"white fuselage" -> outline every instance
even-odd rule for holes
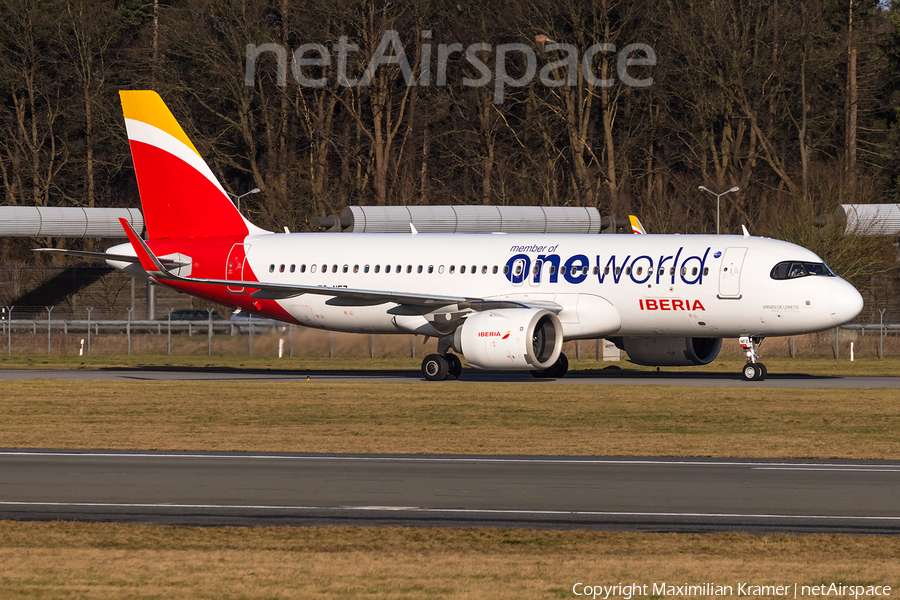
[[[799,334],[831,328],[853,319],[861,311],[862,298],[849,283],[835,276],[814,275],[777,281],[770,274],[775,265],[784,261],[823,262],[813,252],[789,243],[759,237],[692,235],[410,234],[339,234],[279,234],[251,235],[246,238],[247,262],[260,281],[405,293],[440,294],[563,306],[559,315],[565,339],[614,336],[757,337]],[[346,332],[439,334],[431,325],[432,315],[457,310],[456,306],[429,308],[333,298],[305,293],[278,303],[302,325]],[[235,296],[234,305],[245,305],[245,299]]]

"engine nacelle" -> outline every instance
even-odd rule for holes
[[[557,316],[546,309],[502,309],[480,312],[467,317],[453,335],[452,344],[455,351],[464,355],[469,365],[481,369],[518,370],[540,370],[548,368],[556,362],[560,354],[562,345],[562,327]]]
[[[691,366],[708,364],[716,358],[722,346],[722,338],[679,338],[657,337],[624,337],[609,339],[620,349],[625,351],[634,363],[647,366]]]

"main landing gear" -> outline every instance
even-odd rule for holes
[[[445,354],[430,354],[423,360],[421,368],[423,375],[427,381],[440,381],[448,379],[456,380],[460,375],[462,368],[461,358],[454,354],[447,353]]]
[[[756,337],[740,337],[739,341],[741,348],[746,351],[747,359],[747,363],[743,368],[741,374],[742,378],[746,381],[760,381],[765,379],[767,375],[767,370],[764,364],[757,361],[759,357],[758,349],[764,338]]]
[[[560,353],[558,360],[551,366],[546,369],[534,371],[530,371],[535,378],[561,378],[566,375],[568,368],[568,362],[567,358],[564,354]]]

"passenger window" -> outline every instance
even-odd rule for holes
[[[354,265],[353,269],[353,273],[358,273],[359,271],[359,265]]]
[[[598,275],[599,271],[599,268],[596,266],[595,266],[592,271],[593,276],[594,275]]]
[[[636,270],[636,273],[639,277],[642,273],[642,268],[640,265]]]
[[[295,267],[297,266],[293,264],[291,265],[290,266],[290,272],[293,273],[295,272]]]
[[[477,269],[476,265],[472,265],[471,269],[471,273],[474,274],[476,273],[476,269]]]
[[[275,265],[274,264],[270,264],[269,268],[269,272],[272,273],[273,273],[275,269]]]
[[[402,267],[403,266],[399,265],[400,264],[396,265],[395,272],[397,273],[401,273]]]
[[[686,275],[687,274],[687,270],[686,267],[682,267],[681,270],[681,275],[682,277]]]
[[[455,270],[455,265],[451,265],[449,268],[449,274],[454,274]]]
[[[538,264],[536,264],[533,268],[533,275],[537,276],[539,273],[540,269],[540,265]]]
[[[707,267],[705,267],[703,271],[703,275],[706,276],[707,276],[709,272],[709,268]]]
[[[342,273],[347,273],[349,269],[349,266],[345,264],[342,269]]]
[[[423,266],[421,265],[420,264],[417,268],[417,274],[421,274],[423,271]]]
[[[488,268],[485,264],[483,267],[482,265],[482,274],[487,274],[488,270]]]
[[[518,277],[521,273],[523,268],[522,264],[517,263],[515,267],[514,275]],[[462,267],[462,272],[464,272],[464,267]]]
[[[509,266],[507,265],[505,267],[504,265],[503,273],[506,274],[504,275],[509,274]]]
[[[283,264],[282,263],[279,267],[279,272],[282,273],[285,271],[285,265]]]
[[[370,271],[370,267],[367,263],[364,268],[364,272],[367,273]]]
[[[616,277],[620,276],[621,272],[621,267],[616,267],[615,270],[615,275]]]
[[[428,273],[431,274],[434,272],[434,267],[433,265],[429,265],[428,269]]]
[[[385,268],[385,273],[390,273],[391,271],[391,265],[386,265]]]
[[[338,270],[338,265],[336,264],[332,266],[332,273],[336,273]],[[345,266],[345,273],[346,271],[346,264]]]
[[[321,268],[321,271],[323,274],[327,272],[328,270],[328,266],[327,264],[323,264]]]
[[[582,274],[587,275],[588,271],[588,267],[586,266],[585,265],[582,269]]]
[[[304,264],[302,264],[300,268],[300,273],[305,273],[306,269],[306,265]],[[314,271],[314,267],[313,265],[313,269]]]
[[[669,274],[670,276],[674,276],[676,271],[675,267],[671,267],[670,270]]]
[[[549,270],[549,274],[552,275],[556,273],[556,267],[553,265],[551,265]]]
[[[698,271],[697,267],[693,267],[691,273],[692,276],[696,276],[698,272]]]
[[[497,274],[498,272],[498,267],[499,266],[495,265],[492,270],[492,274]]]
[[[412,267],[411,265],[407,265],[407,267],[406,271],[408,274],[412,272]]]
[[[607,275],[608,275],[610,271],[610,267],[608,266],[607,265],[604,269],[604,274]],[[618,272],[617,273],[618,275]]]
[[[465,265],[461,265],[460,269],[460,273],[463,274],[467,273],[466,272],[466,267]]]
[[[317,270],[317,265],[313,264],[312,266],[311,264],[311,273],[315,273]]]
[[[376,264],[374,269],[375,273],[379,273],[380,271],[380,265]]]
[[[632,271],[631,267],[626,267],[625,270],[625,274],[630,276]]]
[[[438,273],[441,274],[443,274],[444,270],[444,266],[442,265],[440,265],[438,269]]]

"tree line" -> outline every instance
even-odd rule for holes
[[[844,274],[864,279],[885,266],[893,250],[884,240],[861,239],[851,247],[833,231],[819,232],[812,219],[842,204],[900,201],[900,0],[773,0],[769,2],[666,0],[643,2],[616,0],[397,1],[173,0],[0,0],[0,167],[4,205],[137,206],[138,196],[116,91],[147,88],[159,91],[227,189],[237,195],[258,187],[262,192],[242,198],[242,209],[257,224],[272,229],[308,230],[311,217],[338,213],[348,204],[468,204],[596,206],[606,215],[637,214],[652,233],[713,233],[716,221],[716,198],[697,189],[700,184],[718,192],[738,186],[721,201],[722,232],[737,234],[745,223],[752,233],[797,241],[825,255]],[[25,261],[26,241],[3,240],[3,262]]]

